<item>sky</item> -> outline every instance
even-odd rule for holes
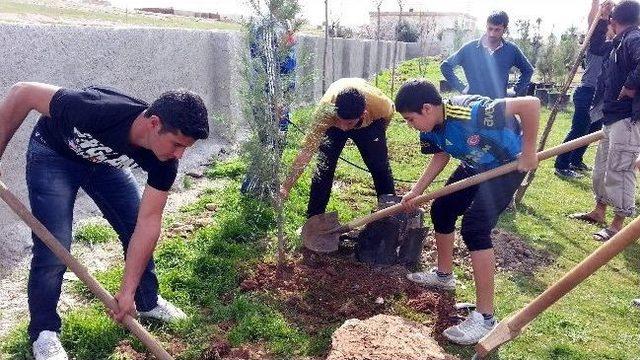
[[[559,32],[573,25],[586,29],[586,16],[593,0],[440,0],[436,1],[420,0],[403,0],[405,11],[412,7],[414,11],[465,12],[477,17],[479,28],[483,27],[484,21],[490,12],[497,9],[507,11],[513,23],[517,19],[531,19],[542,18],[543,32]],[[222,14],[248,14],[248,9],[245,0],[109,0],[114,6],[131,8],[142,7],[171,7],[186,10],[218,12]],[[347,26],[355,26],[365,24],[369,21],[369,11],[375,11],[376,0],[329,0],[330,20],[339,19],[341,23]],[[320,25],[324,20],[324,0],[299,0],[303,8],[303,15],[311,25]],[[398,0],[384,0],[381,7],[382,11],[398,11]]]

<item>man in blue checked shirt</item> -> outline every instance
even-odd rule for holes
[[[464,45],[441,64],[441,70],[443,75],[452,88],[464,94],[482,95],[494,99],[507,97],[507,89],[510,69],[515,66],[521,73],[515,88],[516,96],[525,96],[533,73],[533,67],[517,45],[504,39],[503,36],[507,29],[509,20],[508,15],[503,11],[491,13],[487,20],[486,32],[480,39],[474,40]],[[468,82],[467,86],[455,75],[454,70],[457,66],[461,66]]]

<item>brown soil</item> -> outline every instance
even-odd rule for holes
[[[254,275],[242,282],[242,288],[246,291],[259,291],[272,295],[283,308],[283,313],[296,325],[312,334],[329,326],[337,326],[349,319],[366,319],[378,314],[395,314],[402,308],[409,308],[430,315],[433,321],[430,325],[433,330],[432,336],[439,341],[443,340],[440,334],[445,328],[458,322],[459,316],[454,307],[455,301],[452,293],[432,291],[405,279],[408,270],[401,267],[373,268],[357,262],[347,255],[327,256],[305,253],[285,265],[279,270],[275,264],[259,264]]]
[[[132,360],[152,360],[157,358],[148,353],[144,352],[141,353],[135,350],[130,340],[123,340],[117,345],[115,353],[117,353],[124,358]],[[168,353],[174,357],[185,351],[187,347],[184,343],[178,340],[172,339],[167,343],[163,342],[163,346]]]
[[[236,348],[232,348],[229,342],[223,338],[217,337],[212,340],[209,347],[205,352],[201,358],[201,360],[270,360],[272,358],[265,349],[263,345],[259,343],[253,344],[249,344]]]
[[[544,250],[535,249],[525,242],[517,235],[501,229],[494,229],[491,236],[495,252],[497,271],[508,271],[527,275],[531,275],[541,267],[545,267],[553,263],[554,259],[552,255]],[[462,241],[460,234],[456,232],[456,242],[454,250],[454,264],[460,267],[467,276],[471,278],[472,269],[468,250]],[[436,260],[436,253],[435,240],[433,236],[433,232],[430,232],[425,241],[421,262],[423,264],[433,264]]]

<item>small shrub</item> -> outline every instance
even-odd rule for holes
[[[255,300],[245,297],[237,297],[231,307],[231,313],[233,317],[237,322],[236,327],[232,329],[228,336],[230,341],[233,346],[239,345],[245,342],[266,341],[268,349],[279,358],[289,358],[295,355],[305,354],[309,346],[309,339],[307,335],[288,324],[283,315],[267,306]]]
[[[74,237],[75,241],[91,245],[101,244],[113,241],[118,238],[117,233],[108,225],[102,223],[94,222],[88,222],[81,225],[75,230]]]
[[[237,179],[241,176],[246,173],[246,169],[247,167],[245,163],[239,159],[235,159],[233,160],[224,162],[213,165],[205,171],[205,175],[211,179],[227,178],[232,179]]]
[[[398,41],[409,42],[417,42],[420,36],[420,29],[415,25],[405,20],[402,20],[397,24],[396,29],[396,37]]]
[[[32,358],[32,354],[27,333],[27,324],[25,322],[14,328],[6,337],[0,339],[0,359],[4,359],[5,354],[8,359],[28,359]]]
[[[193,186],[193,180],[190,176],[186,175],[184,176],[183,177],[183,185],[184,189],[188,190],[192,188]]]
[[[82,359],[107,359],[120,341],[127,337],[125,330],[112,321],[101,306],[95,306],[90,308],[77,310],[70,313],[64,318],[61,339],[71,358]]]

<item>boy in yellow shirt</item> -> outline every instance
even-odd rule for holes
[[[315,113],[311,132],[306,136],[301,149],[294,161],[288,176],[282,185],[280,192],[283,198],[287,198],[291,189],[315,153],[318,152],[318,164],[312,180],[307,213],[307,217],[324,213],[330,196],[337,161],[348,139],[352,139],[358,148],[365,163],[372,175],[377,195],[395,194],[394,184],[388,157],[388,150],[386,140],[386,129],[394,113],[394,103],[382,91],[359,78],[342,78],[331,84],[320,101]]]

